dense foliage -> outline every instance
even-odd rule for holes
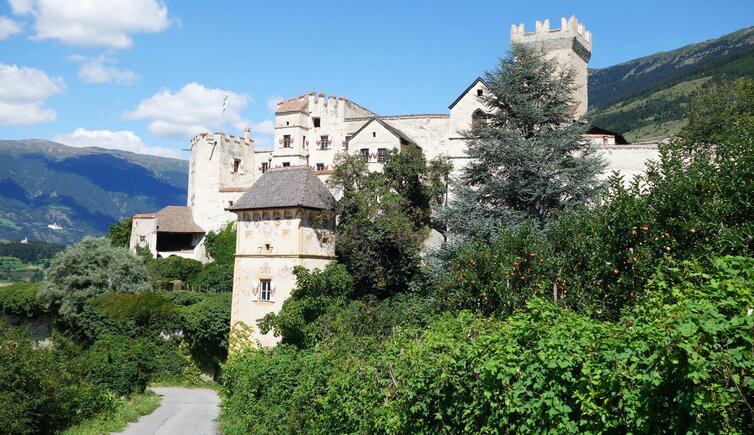
[[[225,367],[221,424],[226,433],[370,433],[629,432],[752,433],[754,417],[754,251],[754,126],[744,109],[726,111],[729,121],[724,127],[708,117],[692,122],[682,137],[660,147],[660,159],[632,183],[612,176],[606,190],[590,208],[564,209],[551,214],[543,228],[537,221],[462,240],[445,263],[416,290],[388,295],[363,288],[347,255],[322,271],[297,270],[298,286],[279,314],[267,316],[261,325],[278,333],[284,343],[273,349],[251,349],[232,355]],[[724,113],[746,86],[739,84],[722,87],[725,95],[705,95]]]
[[[421,276],[419,251],[422,243],[428,234],[432,207],[442,201],[446,179],[450,170],[450,163],[441,159],[427,162],[420,149],[408,144],[400,153],[392,152],[387,156],[383,172],[369,172],[366,161],[359,156],[343,154],[337,156],[335,170],[328,182],[331,187],[343,193],[337,205],[339,220],[336,230],[336,254],[354,278],[358,295],[371,294],[383,297],[402,292]]]
[[[92,296],[110,293],[138,293],[151,290],[145,265],[141,259],[130,254],[126,248],[113,247],[106,238],[86,238],[80,242],[67,248],[54,258],[37,295],[53,313],[59,314],[62,320],[75,323],[85,301]]]
[[[232,265],[234,261],[236,242],[236,235],[235,222],[229,222],[224,229],[218,232],[209,231],[206,235],[204,241],[206,251],[209,257],[218,263]]]
[[[19,282],[0,289],[0,312],[7,314],[28,318],[33,318],[44,313],[44,305],[37,299],[37,294],[40,284],[31,282]]]
[[[113,246],[118,247],[128,248],[130,244],[131,233],[133,218],[127,218],[118,221],[110,225],[109,229],[105,236],[110,241]]]

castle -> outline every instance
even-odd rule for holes
[[[477,78],[449,105],[447,113],[381,116],[346,98],[313,91],[281,102],[276,108],[273,150],[256,150],[247,130],[243,138],[221,133],[202,133],[191,140],[187,206],[169,206],[155,213],[135,215],[133,220],[131,247],[148,246],[154,256],[176,255],[205,261],[204,233],[221,229],[231,221],[239,221],[234,292],[234,322],[240,320],[252,326],[264,313],[279,310],[283,300],[295,286],[290,271],[295,264],[318,268],[334,258],[330,223],[320,227],[311,222],[311,215],[327,208],[328,200],[321,200],[315,208],[300,199],[313,189],[321,196],[321,186],[312,187],[330,174],[337,152],[358,153],[366,159],[370,170],[380,170],[389,152],[411,144],[418,146],[429,160],[442,155],[451,160],[456,176],[466,164],[465,143],[459,132],[466,130],[476,122],[485,122],[487,107],[479,100],[490,90],[482,78]],[[524,24],[511,26],[511,43],[531,44],[562,65],[575,70],[574,118],[581,118],[587,111],[587,65],[591,55],[592,35],[575,17],[561,19],[561,29],[550,29],[550,21],[536,22],[535,32],[526,32]],[[619,134],[592,126],[584,135],[601,151],[608,164],[606,173],[618,170],[628,179],[644,170],[645,161],[658,156],[655,145],[630,145]],[[257,336],[262,344],[274,344],[274,338]],[[280,204],[277,197],[291,189]]]

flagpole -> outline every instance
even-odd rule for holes
[[[221,127],[220,131],[224,134],[224,114],[227,106],[227,102],[229,97],[229,95],[226,91],[223,96],[222,110],[221,117]]]

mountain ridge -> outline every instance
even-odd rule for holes
[[[16,240],[25,238],[56,243],[72,243],[89,234],[95,235],[104,233],[113,222],[140,212],[157,210],[169,204],[183,204],[186,198],[188,161],[96,147],[79,148],[40,139],[23,140],[0,140],[0,153],[5,157],[0,163],[0,239]],[[63,229],[53,229],[48,225],[59,225]]]

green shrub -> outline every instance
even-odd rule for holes
[[[39,288],[39,283],[25,282],[20,282],[4,287],[0,287],[0,311],[4,313],[29,318],[37,317],[45,312],[44,307],[37,298],[37,292]]]
[[[151,280],[155,283],[177,280],[186,282],[192,280],[202,269],[202,263],[198,261],[177,256],[173,256],[166,258],[159,258],[151,260],[147,264],[148,272]]]
[[[201,271],[197,273],[189,283],[193,291],[208,292],[212,293],[217,292],[230,292],[233,288],[233,275],[234,267],[232,263],[228,264],[217,262],[205,264]]]
[[[156,369],[155,353],[156,349],[151,340],[143,338],[133,339],[122,336],[113,335],[100,338],[89,350],[91,357],[91,378],[92,382],[120,395],[124,396],[134,393],[140,393],[144,391],[153,373]]]
[[[218,232],[209,231],[204,238],[205,247],[207,254],[217,263],[230,265],[234,264],[236,241],[236,235],[235,222],[229,222],[225,228]]]
[[[184,321],[183,332],[192,354],[196,360],[206,367],[216,372],[220,363],[226,360],[228,348],[228,338],[230,330],[230,316],[232,296],[229,292],[209,296],[196,304],[182,308],[182,314]]]
[[[138,294],[114,294],[97,296],[87,300],[77,321],[77,332],[92,341],[104,335],[123,335],[129,337],[144,337],[157,338],[161,333],[175,331],[181,329],[182,321],[175,305],[158,293],[149,292]]]
[[[141,259],[132,255],[124,248],[112,247],[108,239],[87,237],[75,245],[70,246],[55,256],[50,267],[46,272],[44,281],[38,293],[39,299],[53,312],[69,323],[75,322],[86,300],[96,295],[118,293],[141,293],[151,290],[145,265]]]
[[[0,322],[0,404],[0,426],[3,433],[23,434],[30,433],[53,433],[101,412],[112,410],[116,397],[100,385],[90,382],[91,364],[88,354],[67,338],[58,335],[51,337],[50,345],[43,345],[23,331]]]

